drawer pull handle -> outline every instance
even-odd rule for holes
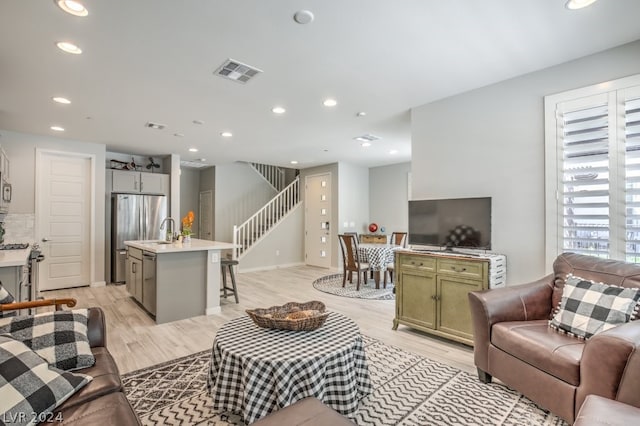
[[[465,272],[467,268],[463,267],[459,269],[454,266],[451,266],[451,269],[456,272]]]
[[[440,296],[436,295],[432,295],[430,298],[435,301],[441,300]]]

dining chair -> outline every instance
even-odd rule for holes
[[[348,274],[350,284],[353,281],[352,276],[353,271],[357,274],[357,283],[356,290],[359,291],[361,275],[365,283],[367,282],[367,272],[369,268],[369,264],[359,260],[357,238],[351,234],[338,234],[343,256],[343,281],[342,286],[345,287]]]
[[[391,235],[391,239],[390,243],[396,245],[403,246],[401,247],[406,247],[407,239],[407,232],[393,232]]]
[[[349,235],[353,235],[355,238],[356,247],[360,242],[358,232],[345,232],[342,234]]]

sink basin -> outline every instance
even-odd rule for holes
[[[156,241],[155,243],[160,245],[165,244],[166,244],[168,245],[173,244],[173,242],[165,241]]]

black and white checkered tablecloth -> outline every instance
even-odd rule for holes
[[[340,314],[332,312],[322,327],[312,331],[271,330],[257,327],[248,316],[237,318],[223,325],[217,333],[213,346],[208,382],[213,401],[213,408],[217,410],[241,412],[245,422],[249,424],[277,409],[282,408],[308,396],[314,396],[344,415],[354,417],[357,411],[359,400],[371,392],[372,388],[362,339],[357,325],[350,319]]]
[[[368,244],[361,243],[358,248],[359,261],[364,262],[369,264],[371,270],[376,271],[387,271],[387,265],[394,262],[394,254],[395,250],[401,249],[402,246],[390,244]]]

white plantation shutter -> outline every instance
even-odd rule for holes
[[[562,149],[561,168],[561,193],[558,199],[563,217],[561,234],[563,251],[591,254],[603,257],[609,257],[610,216],[610,179],[609,109],[606,103],[566,112],[558,111],[561,128]]]
[[[640,74],[581,89],[545,97],[546,199],[546,261],[549,269],[558,254],[567,251],[632,262],[640,264]]]
[[[623,100],[624,110],[624,121],[625,171],[625,212],[626,226],[625,257],[628,262],[640,263],[640,94],[634,93],[637,90],[629,90],[624,94],[638,97]]]

